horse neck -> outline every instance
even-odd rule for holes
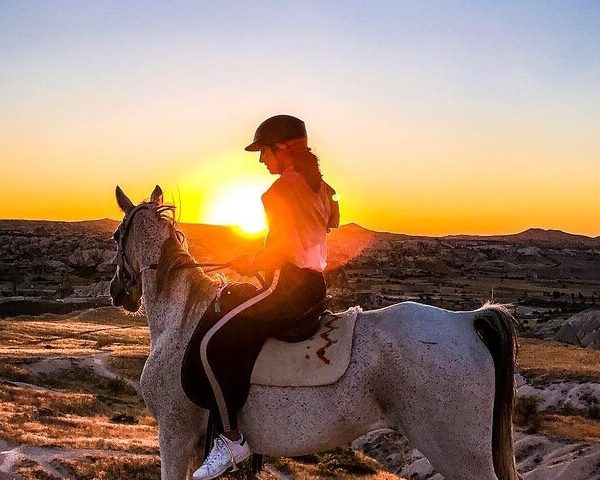
[[[191,314],[188,318],[183,318],[189,287],[188,280],[184,270],[177,272],[167,292],[163,292],[158,297],[156,287],[156,270],[147,270],[143,273],[142,282],[142,289],[144,301],[144,307],[150,331],[151,349],[160,344],[159,338],[166,336],[177,336],[186,337],[191,336],[197,323],[193,319]],[[204,314],[216,293],[217,286],[210,278],[206,276],[206,297],[200,300],[192,315],[197,318]]]

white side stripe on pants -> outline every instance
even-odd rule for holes
[[[201,342],[200,348],[201,360],[208,378],[213,390],[221,418],[225,433],[231,431],[227,409],[224,397],[220,386],[213,371],[210,366],[207,356],[207,349],[208,343],[215,333],[237,314],[267,297],[275,290],[280,276],[280,268],[274,272],[273,280],[270,286],[265,291],[241,304],[226,314],[214,325],[209,330],[205,335]]]

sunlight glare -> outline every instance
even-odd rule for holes
[[[260,233],[266,230],[266,221],[263,206],[261,200],[261,195],[265,189],[260,185],[250,186],[246,185],[244,186],[237,185],[222,189],[209,205],[206,222],[212,224],[232,225],[237,226],[245,233],[251,235]]]

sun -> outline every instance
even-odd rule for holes
[[[212,224],[234,225],[240,228],[245,234],[254,235],[264,232],[266,229],[266,221],[263,206],[261,200],[261,195],[264,190],[262,186],[240,185],[226,187],[218,192],[213,200],[209,204],[207,209],[206,222]]]

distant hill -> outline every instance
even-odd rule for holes
[[[64,232],[83,232],[108,234],[112,234],[119,224],[118,220],[104,219],[68,222],[64,221],[36,220],[4,219],[0,219],[0,230],[4,235],[8,232],[18,232],[22,234],[28,233],[38,235],[44,235],[44,233],[53,234]]]
[[[531,229],[513,235],[428,237],[373,231],[352,223],[331,231],[328,237],[328,272],[330,284],[356,287],[356,297],[348,297],[346,306],[361,303],[376,306],[374,288],[381,288],[381,294],[391,302],[401,298],[419,298],[426,290],[416,286],[412,295],[386,292],[397,281],[403,291],[408,287],[402,280],[408,278],[439,282],[445,279],[451,284],[458,279],[493,278],[500,284],[513,281],[552,281],[561,306],[577,303],[570,295],[579,292],[567,291],[565,285],[573,279],[585,283],[584,293],[588,299],[600,297],[596,290],[589,290],[600,281],[600,240],[553,230]],[[116,246],[111,237],[120,222],[108,219],[75,222],[63,222],[16,220],[0,220],[0,300],[17,297],[53,300],[60,298],[87,298],[108,291],[108,283],[114,274]],[[225,263],[241,255],[258,251],[263,246],[264,238],[243,236],[235,227],[198,224],[180,224],[192,254],[201,263]],[[444,299],[453,294],[462,308],[464,285],[460,281],[453,287],[444,286]],[[510,287],[510,299],[525,295],[520,287]]]
[[[455,235],[443,237],[447,239],[477,240],[498,241],[514,243],[521,243],[538,244],[550,246],[550,245],[564,247],[575,246],[579,247],[583,246],[593,248],[600,247],[600,237],[590,237],[583,235],[567,233],[560,230],[535,228],[531,228],[522,232],[515,234],[484,236],[470,235]]]
[[[517,234],[491,235],[472,235],[464,234],[433,237],[370,230],[355,223],[349,223],[329,232],[329,243],[345,245],[347,248],[351,243],[358,247],[366,245],[376,239],[380,240],[385,238],[396,241],[420,239],[431,239],[485,241],[495,241],[511,243],[536,244],[547,246],[600,248],[600,236],[594,237],[569,233],[553,229],[531,228]],[[235,226],[181,223],[180,227],[186,234],[194,249],[204,247],[209,248],[216,247],[220,250],[229,247],[235,251],[248,244],[260,246],[263,240],[261,237],[248,237],[239,235]],[[108,218],[72,222],[39,220],[0,219],[0,231],[15,230],[23,231],[37,229],[39,233],[45,230],[51,231],[78,230],[84,231],[113,232],[120,222]]]

